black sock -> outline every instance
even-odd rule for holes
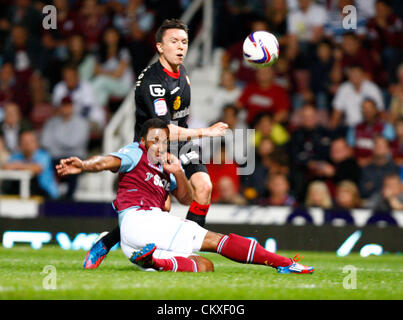
[[[198,215],[189,211],[188,212],[186,218],[188,220],[194,221],[202,227],[204,227],[205,226],[206,216]]]
[[[120,230],[119,226],[117,226],[105,236],[102,239],[104,243],[108,250],[109,250],[115,245],[120,242]]]
[[[204,205],[198,203],[194,200],[191,205],[188,211],[186,219],[193,221],[197,223],[202,227],[206,226],[205,225],[206,220],[206,216],[210,206],[210,204]]]

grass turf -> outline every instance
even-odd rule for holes
[[[85,251],[65,251],[55,246],[49,245],[40,250],[33,250],[29,246],[21,245],[10,249],[0,248],[0,299],[130,299],[153,300],[167,299],[176,300],[211,299],[218,300],[237,299],[244,300],[255,299],[259,300],[284,299],[302,300],[307,299],[403,299],[403,255],[392,254],[362,258],[356,253],[340,259],[335,253],[311,252],[301,252],[305,259],[301,262],[315,267],[315,273],[311,275],[281,275],[271,268],[263,266],[238,264],[216,254],[201,254],[213,261],[215,266],[215,273],[197,273],[143,272],[136,269],[126,258],[120,250],[112,251],[97,270],[83,270],[82,265]],[[43,283],[46,274],[41,273],[46,265],[55,266],[57,274],[57,288],[53,290],[44,290]],[[348,274],[343,272],[343,267],[351,265],[357,268],[356,278],[357,288],[348,290],[343,288],[343,280]],[[278,254],[293,257],[293,253],[283,251]]]

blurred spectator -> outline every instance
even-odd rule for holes
[[[20,151],[12,154],[7,163],[1,169],[8,170],[26,170],[31,171],[34,175],[30,185],[32,195],[38,195],[54,199],[59,196],[59,190],[54,175],[50,155],[45,151],[40,149],[36,135],[33,131],[26,131],[20,134],[19,147]],[[6,193],[18,194],[18,183],[11,182],[6,186],[2,186],[6,189]]]
[[[15,96],[15,90],[16,80],[13,67],[11,63],[5,63],[1,66],[0,73],[0,106],[4,104],[5,102],[14,100]]]
[[[396,138],[391,144],[391,148],[394,161],[398,166],[403,167],[403,118],[400,118],[395,122],[395,126]]]
[[[135,23],[137,28],[138,28],[143,32],[150,32],[154,26],[154,22],[155,18],[153,12],[147,9],[145,5],[143,0],[128,0],[125,5],[116,1],[113,2],[113,6],[115,13],[112,22],[113,26],[123,35],[125,36],[129,34],[132,24]]]
[[[291,171],[292,173],[291,178],[292,188],[296,197],[298,202],[303,202],[305,195],[305,189],[312,176],[311,170],[315,171],[318,164],[322,161],[328,161],[329,151],[331,140],[331,133],[326,129],[318,124],[318,120],[317,111],[312,104],[305,104],[302,108],[300,113],[301,119],[301,124],[293,133],[291,137],[291,159],[293,159]]]
[[[130,27],[130,33],[127,38],[127,47],[130,51],[133,70],[135,75],[137,76],[141,74],[142,70],[146,68],[155,53],[154,47],[148,39],[149,35],[150,34],[141,29],[134,20]]]
[[[32,98],[32,109],[30,114],[29,119],[34,129],[39,132],[42,128],[43,124],[53,115],[54,109],[50,102],[50,95],[48,91],[48,84],[45,79],[39,74],[35,74],[31,77],[30,86],[30,90]]]
[[[233,156],[235,162],[238,160],[244,159],[247,154],[247,149],[251,147],[247,139],[246,126],[239,116],[239,110],[236,106],[229,104],[224,107],[221,117],[215,119],[214,122],[221,121],[229,125],[223,137],[218,137],[211,139],[202,139],[203,160],[207,162],[209,161],[213,154],[220,150],[223,143],[225,142],[225,147],[228,153]],[[241,142],[236,139],[240,138],[246,137]]]
[[[314,181],[309,184],[306,197],[305,200],[305,206],[310,207],[317,207],[325,209],[329,209],[333,206],[332,199],[331,195],[326,184],[324,182],[320,181]]]
[[[275,145],[270,138],[265,136],[261,138],[260,144],[256,147],[255,171],[250,175],[241,177],[245,198],[253,203],[259,198],[263,197],[266,191],[265,182],[269,174],[274,174],[279,173],[287,175],[289,173],[288,162],[288,156],[284,149],[275,146]]]
[[[376,8],[375,15],[368,23],[368,37],[371,48],[381,59],[388,72],[388,77],[389,81],[395,81],[395,71],[398,65],[403,59],[403,46],[402,42],[403,34],[403,20],[393,12],[388,0],[376,0]]]
[[[305,68],[311,64],[312,56],[312,51],[314,51],[314,45],[323,38],[324,27],[327,17],[327,13],[325,9],[322,5],[318,4],[311,0],[298,0],[299,8],[289,13],[287,23],[287,29],[289,36],[289,42],[287,48],[287,57],[292,60],[297,59],[297,68]]]
[[[224,70],[229,69],[234,72],[237,80],[242,82],[247,83],[251,82],[255,80],[255,75],[256,69],[249,64],[243,57],[243,47],[244,37],[243,39],[230,46],[224,53],[222,56],[222,69]],[[267,22],[263,19],[257,19],[251,23],[251,28],[250,32],[261,31],[268,31],[268,26]]]
[[[315,63],[312,64],[310,68],[311,74],[310,82],[310,86],[315,96],[316,104],[319,109],[323,109],[327,111],[328,108],[330,95],[329,96],[330,80],[330,75],[334,61],[332,53],[332,47],[330,43],[326,41],[321,41],[318,45],[316,51],[316,56]]]
[[[80,158],[87,158],[87,147],[89,136],[89,126],[87,121],[74,113],[73,101],[67,96],[62,101],[57,111],[57,114],[48,120],[42,130],[42,138],[41,142],[43,147],[48,150],[53,159],[56,160],[70,156],[76,156]]]
[[[382,112],[384,109],[384,104],[382,94],[378,86],[374,83],[365,79],[364,73],[362,67],[358,65],[348,68],[348,81],[344,82],[338,89],[333,100],[333,111],[330,123],[331,128],[335,128],[344,124],[350,127],[352,127],[363,121],[362,116],[361,107],[362,103],[365,98],[370,98],[375,101],[378,110]],[[343,120],[343,114],[344,116],[344,123]]]
[[[266,187],[268,191],[268,196],[260,200],[259,203],[260,205],[271,206],[289,206],[294,207],[296,204],[294,197],[290,195],[290,186],[288,181],[286,175],[279,173],[269,175],[266,181]]]
[[[399,117],[403,117],[403,63],[401,63],[397,69],[398,83],[394,85],[391,85],[391,101],[389,109],[390,119],[390,120],[393,124]]]
[[[229,70],[223,70],[221,74],[220,82],[219,87],[217,87],[207,99],[205,107],[209,109],[205,111],[208,113],[210,121],[214,121],[219,118],[223,111],[223,108],[227,105],[231,105],[236,103],[242,92],[241,87],[236,84],[236,80],[233,72]]]
[[[222,115],[220,119],[220,121],[224,122],[224,123],[228,124],[228,129],[232,130],[239,129],[244,129],[247,127],[246,126],[242,120],[239,115],[240,111],[235,105],[231,104],[226,104],[228,105],[225,105],[222,111]]]
[[[399,168],[397,166],[393,161],[388,141],[383,137],[379,136],[375,138],[375,140],[372,161],[366,166],[362,170],[360,182],[360,192],[361,196],[365,199],[370,198],[374,194],[380,191],[384,177],[389,174],[398,173]]]
[[[218,203],[225,204],[246,205],[247,204],[246,199],[243,198],[239,193],[233,181],[230,177],[226,176],[224,176],[219,179],[216,187],[219,195],[216,201],[214,202]]]
[[[393,141],[395,138],[395,132],[392,125],[382,120],[380,113],[375,102],[369,98],[365,98],[362,104],[362,114],[363,122],[349,129],[347,138],[349,144],[355,148],[355,155],[359,164],[362,166],[368,164],[371,159],[374,147],[374,138],[377,136],[382,136],[389,141]]]
[[[378,84],[379,86],[384,87],[387,79],[386,74],[380,62],[376,57],[374,51],[369,50],[362,46],[362,41],[354,32],[348,32],[343,37],[343,41],[341,45],[342,51],[341,60],[337,60],[337,65],[343,69],[343,72],[350,67],[356,65],[360,65],[364,71],[367,77],[372,81]]]
[[[83,81],[89,81],[93,77],[94,73],[96,60],[94,55],[88,52],[86,44],[83,37],[78,34],[73,34],[68,40],[68,54],[66,64],[76,65],[79,73],[79,78]]]
[[[3,137],[6,148],[11,152],[16,152],[18,149],[19,142],[18,142],[20,134],[25,131],[31,130],[31,125],[28,120],[22,118],[20,110],[18,104],[11,102],[9,102],[4,105],[4,120],[0,124],[0,137]]]
[[[64,45],[64,41],[72,35],[76,31],[77,27],[76,16],[77,12],[70,10],[69,1],[67,0],[54,0],[52,4],[56,7],[57,13],[57,27],[54,31],[53,29],[50,30],[53,37],[59,44]]]
[[[92,82],[96,98],[98,99],[98,104],[102,107],[107,107],[108,103],[110,97],[122,98],[126,96],[133,84],[133,74],[130,62],[130,54],[127,48],[123,48],[121,42],[121,37],[115,28],[108,28],[103,35],[100,49],[100,53],[95,66],[95,77]]]
[[[40,51],[40,42],[33,38],[29,36],[28,29],[21,25],[18,24],[13,26],[11,30],[10,37],[6,43],[4,47],[4,61],[12,63],[15,69],[15,71],[20,73],[25,72],[31,72],[39,67]]]
[[[280,55],[280,56],[277,61],[273,66],[275,73],[275,83],[279,85],[288,91],[292,90],[291,89],[292,83],[292,74],[291,65],[290,61],[286,58]]]
[[[81,117],[74,114],[74,107],[71,98],[67,96],[62,101],[58,109],[58,113],[46,122],[42,131],[41,145],[48,151],[52,159],[52,167],[55,167],[59,163],[60,159],[72,156],[75,156],[83,159],[87,157],[87,148],[89,140],[89,125],[87,121]],[[67,182],[68,188],[64,198],[68,199],[72,199],[76,188],[78,175],[72,175],[63,180]]]
[[[399,175],[395,174],[389,174],[384,177],[381,191],[373,195],[370,200],[369,203],[370,208],[377,211],[389,212],[393,210],[403,210],[403,190],[401,181]]]
[[[97,3],[97,0],[83,0],[82,5],[76,19],[76,27],[77,33],[81,34],[85,39],[87,46],[90,51],[97,50],[101,41],[101,38],[105,30],[110,22],[108,17],[105,12],[105,8],[103,4]]]
[[[225,177],[229,177],[232,182],[234,190],[238,193],[240,188],[240,177],[237,173],[238,166],[235,162],[230,163],[226,163],[226,149],[224,144],[222,144],[220,150],[217,150],[210,162],[206,166],[212,181],[213,188],[211,197],[211,201],[214,202],[218,201],[221,197],[218,185],[221,178]]]
[[[355,0],[336,0],[337,4],[337,8],[335,8],[329,12],[327,17],[327,21],[324,28],[324,32],[326,36],[335,43],[340,44],[343,40],[343,35],[348,32],[351,32],[351,29],[348,29],[343,26],[343,19],[350,13],[347,9],[343,14],[343,8],[351,5],[355,5]],[[364,16],[359,12],[357,16],[356,26],[355,33],[361,37],[365,36],[367,31],[366,28],[366,20]]]
[[[349,146],[344,138],[338,138],[332,141],[330,149],[330,162],[324,161],[314,162],[313,160],[310,165],[313,175],[317,178],[325,179],[332,194],[336,185],[342,181],[349,180],[357,184],[359,183],[360,175],[360,169],[355,158],[352,150]]]
[[[10,156],[10,154],[5,145],[5,144],[4,140],[2,136],[0,136],[0,168],[7,162]]]
[[[29,114],[30,110],[30,98],[29,93],[26,89],[29,85],[29,81],[31,76],[34,71],[40,68],[41,49],[40,42],[31,37],[29,37],[28,32],[22,25],[16,25],[12,27],[10,38],[4,45],[4,62],[12,63],[14,69],[16,82],[15,83],[15,100],[19,105],[23,114]]]
[[[3,29],[10,31],[13,25],[18,24],[29,30],[31,37],[35,37],[37,41],[42,30],[42,17],[41,13],[32,4],[32,0],[16,0],[9,6],[7,11],[5,15],[5,18],[2,22]]]
[[[260,142],[263,137],[267,137],[271,139],[271,140],[276,146],[280,146],[285,144],[290,141],[290,135],[284,126],[274,121],[273,116],[267,113],[262,113],[264,114],[259,114],[255,117],[254,121],[255,123],[253,127],[255,130],[255,136],[254,140],[255,146],[259,146]]]
[[[256,115],[263,112],[272,114],[275,122],[286,122],[288,119],[290,107],[289,97],[284,88],[274,83],[274,70],[270,67],[269,67],[256,70],[256,82],[251,82],[246,85],[238,101],[238,106],[245,109],[247,112],[247,122],[250,126]]]
[[[268,19],[268,27],[269,25],[268,31],[275,35],[279,43],[280,48],[287,44],[287,26],[288,8],[286,0],[273,0],[269,2],[266,10],[267,14],[266,15]]]
[[[395,210],[403,210],[403,192],[402,183],[398,174],[387,174],[383,180],[382,188],[381,192],[374,194],[369,201],[369,205],[373,210],[378,211],[389,212]]]
[[[103,128],[105,121],[105,111],[99,104],[95,92],[91,83],[85,81],[81,81],[79,77],[77,68],[73,65],[66,65],[63,70],[63,80],[58,83],[53,90],[52,103],[55,107],[59,106],[63,98],[67,96],[70,96],[74,104],[75,109],[75,113],[89,120],[92,126],[95,125],[98,129]]]
[[[340,209],[345,209],[349,210],[357,208],[361,208],[362,203],[357,185],[351,181],[345,180],[340,182],[337,186],[335,200],[335,208]]]

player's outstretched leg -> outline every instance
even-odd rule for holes
[[[120,230],[118,226],[110,232],[103,232],[94,243],[90,250],[87,253],[85,258],[83,267],[86,269],[94,269],[98,267],[106,256],[112,247],[120,241]]]
[[[279,273],[313,273],[314,268],[297,263],[297,259],[292,259],[284,257],[268,251],[265,249],[258,243],[254,240],[248,239],[235,234],[222,235],[209,231],[204,240],[201,250],[206,251],[216,252],[223,256],[235,261],[242,263],[247,263],[265,265],[276,268]]]
[[[130,259],[131,262],[145,269],[150,268],[160,271],[185,272],[202,272],[213,271],[214,269],[213,265],[211,261],[205,258],[198,256],[191,256],[187,258],[178,256],[167,259],[158,259],[153,257],[153,254],[156,249],[156,245],[152,243],[148,244],[140,250],[134,252]]]

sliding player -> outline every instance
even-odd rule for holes
[[[159,118],[166,122],[170,130],[171,152],[181,157],[182,163],[192,162],[184,166],[185,172],[194,191],[194,198],[187,215],[187,219],[197,222],[200,226],[204,226],[211,199],[212,184],[205,165],[201,163],[199,155],[200,151],[198,146],[185,142],[192,138],[223,136],[228,126],[220,121],[208,128],[193,129],[187,128],[190,104],[190,82],[185,68],[182,64],[186,56],[188,48],[188,27],[178,19],[165,20],[156,33],[156,45],[159,55],[158,61],[145,69],[137,78],[135,94],[136,113],[135,136],[134,141],[139,141],[142,127],[145,121],[152,118]],[[97,268],[111,248],[120,241],[120,231],[118,226],[96,242],[87,255],[84,262],[84,268]],[[183,141],[174,145],[173,141]]]
[[[119,173],[117,196],[113,203],[116,210],[119,214],[119,223],[121,230],[121,247],[125,255],[134,263],[142,267],[168,271],[187,271],[192,272],[213,271],[213,264],[207,259],[199,256],[194,253],[201,250],[218,253],[232,260],[239,262],[266,265],[277,269],[279,273],[313,273],[314,269],[300,264],[293,259],[280,256],[266,250],[255,241],[234,234],[224,235],[209,231],[193,221],[176,217],[164,211],[165,202],[170,191],[182,204],[190,204],[193,198],[192,194],[193,190],[183,171],[179,159],[167,152],[168,146],[169,129],[166,123],[159,119],[150,119],[143,124],[140,143],[134,142],[107,156],[96,156],[84,161],[74,157],[66,159],[62,159],[56,168],[59,175],[63,176],[85,172],[98,172],[106,170]]]

